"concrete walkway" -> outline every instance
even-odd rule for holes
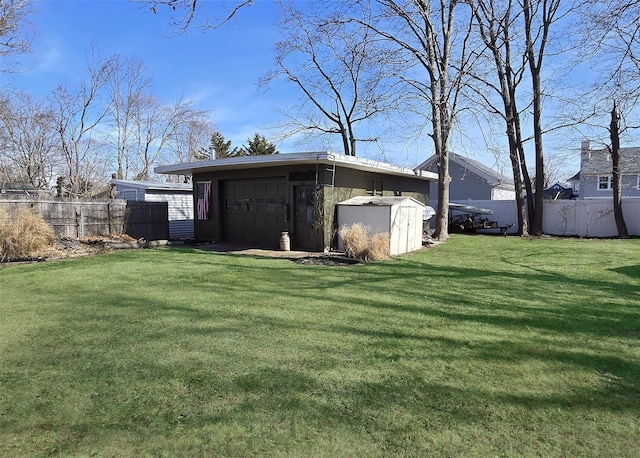
[[[201,243],[203,244],[191,245],[194,247],[201,250],[252,256],[273,258],[292,259],[298,259],[308,257],[324,256],[324,252],[302,251],[285,251],[274,249],[257,248],[228,243]],[[190,246],[188,244],[184,246]]]

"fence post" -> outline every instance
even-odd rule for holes
[[[78,237],[80,238],[84,237],[85,233],[85,222],[84,207],[80,205],[80,215],[79,230]]]
[[[109,202],[107,204],[107,217],[108,231],[108,235],[110,235],[113,233],[112,228],[111,208],[111,200],[109,200]]]

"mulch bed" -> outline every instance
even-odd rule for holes
[[[305,265],[316,265],[331,266],[352,265],[361,263],[362,261],[344,256],[340,255],[325,255],[323,256],[312,256],[294,259],[293,260],[295,263]]]

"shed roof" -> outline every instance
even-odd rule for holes
[[[411,201],[423,207],[426,207],[426,205],[408,196],[357,196],[338,203],[338,205],[353,206],[391,206],[400,204],[406,201]]]
[[[381,173],[398,176],[412,177],[427,180],[438,180],[435,173],[393,165],[373,160],[327,152],[304,152],[300,153],[289,153],[268,155],[248,156],[218,159],[184,163],[155,167],[155,173],[168,174],[191,175],[198,173],[254,168],[263,168],[293,165],[313,165],[317,164],[326,165],[334,165],[356,170]]]
[[[191,192],[193,189],[192,184],[188,183],[171,183],[151,181],[126,180],[111,179],[111,184],[146,190],[167,191],[182,191]]]

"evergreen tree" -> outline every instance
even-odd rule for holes
[[[247,156],[267,155],[274,154],[279,154],[276,148],[275,144],[269,141],[263,136],[257,133],[256,132],[252,140],[250,137],[247,141],[248,141],[248,145],[241,148],[242,155]]]
[[[214,153],[214,158],[219,159],[231,157],[236,157],[244,155],[241,148],[235,148],[231,149],[231,140],[226,141],[223,135],[218,131],[212,135],[211,140],[211,148]]]

